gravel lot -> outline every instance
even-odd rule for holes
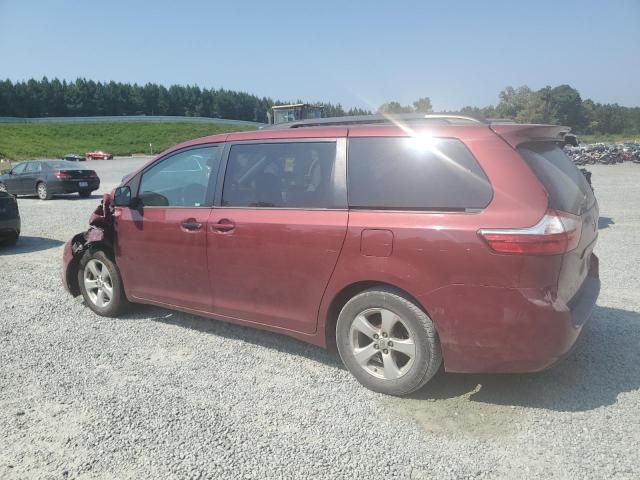
[[[572,356],[547,373],[514,376],[441,374],[411,399],[390,398],[364,390],[326,351],[280,336],[156,308],[139,307],[122,319],[101,319],[64,291],[58,276],[63,242],[87,226],[87,218],[100,198],[80,199],[75,195],[44,202],[31,198],[20,198],[24,234],[17,246],[0,250],[0,478],[389,478],[640,478],[640,165],[589,166],[601,207],[601,234],[597,250],[601,258],[602,294],[590,326]],[[122,176],[142,163],[141,159],[119,159],[107,162],[88,162],[103,178],[102,192],[112,189]]]

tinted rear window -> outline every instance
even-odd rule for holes
[[[551,208],[577,215],[592,205],[595,199],[593,193],[584,176],[575,166],[571,160],[555,143],[536,143],[520,146],[518,150],[528,165],[546,189],[549,197],[549,204]]]
[[[419,210],[460,210],[485,208],[492,199],[492,188],[487,178],[474,157],[461,141],[454,139],[442,139],[405,137],[395,138],[371,137],[371,138],[349,138],[348,163],[349,205],[354,208]]]

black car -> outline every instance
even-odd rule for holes
[[[7,174],[0,176],[0,191],[5,191],[15,195],[36,195],[43,200],[51,199],[53,195],[78,192],[81,197],[89,197],[91,193],[99,188],[100,180],[95,171],[86,168],[76,163],[62,160],[36,160],[21,163],[17,165]]]
[[[68,154],[63,157],[62,156],[62,160],[71,161],[86,161],[86,158],[83,156],[76,154]]]
[[[7,242],[14,243],[19,239],[21,224],[17,200],[15,196],[3,191],[0,191],[0,243]]]

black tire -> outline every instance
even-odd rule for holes
[[[92,191],[90,190],[80,190],[78,193],[80,197],[85,198],[87,198],[91,196]]]
[[[104,251],[97,249],[90,249],[84,254],[79,263],[78,272],[78,283],[85,302],[89,308],[99,315],[106,317],[116,317],[128,308],[129,303],[124,292],[123,286],[119,270],[113,260]],[[85,271],[92,260],[96,260],[106,268],[110,279],[110,285],[112,289],[112,295],[108,303],[103,306],[99,306],[92,294],[87,291],[87,287],[85,283]]]
[[[36,195],[37,193],[39,199],[44,200],[50,200],[52,197],[52,195],[47,187],[46,182],[38,182],[36,185]]]
[[[441,348],[436,330],[428,315],[399,291],[393,288],[381,287],[364,291],[350,299],[340,312],[336,328],[336,342],[340,356],[346,367],[362,385],[376,392],[397,396],[407,395],[419,389],[429,381],[439,370],[442,360]],[[352,346],[352,326],[357,317],[365,313],[377,309],[383,309],[391,312],[400,318],[402,327],[415,346],[415,354],[411,363],[407,362],[405,366],[406,370],[399,378],[390,379],[377,377],[371,370],[376,366],[363,367],[356,359]],[[378,352],[371,358],[374,363],[377,357],[386,362],[378,346],[374,345]],[[391,346],[385,351],[389,355],[397,355]],[[390,340],[394,335],[390,332],[386,341]],[[374,344],[377,340],[371,340]]]

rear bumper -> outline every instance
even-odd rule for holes
[[[51,193],[56,194],[69,193],[73,193],[78,192],[82,190],[87,190],[94,191],[100,188],[100,180],[91,180],[87,179],[85,180],[66,180],[55,182],[51,182],[47,184],[47,186]],[[80,182],[86,182],[88,186],[80,186]]]
[[[446,371],[473,373],[520,373],[544,370],[568,354],[571,350],[590,316],[600,291],[599,268],[597,256],[593,255],[589,273],[581,288],[571,301],[566,303],[556,298],[549,292],[531,288],[502,288],[483,286],[452,285],[418,299],[426,305],[436,325],[441,341]]]

